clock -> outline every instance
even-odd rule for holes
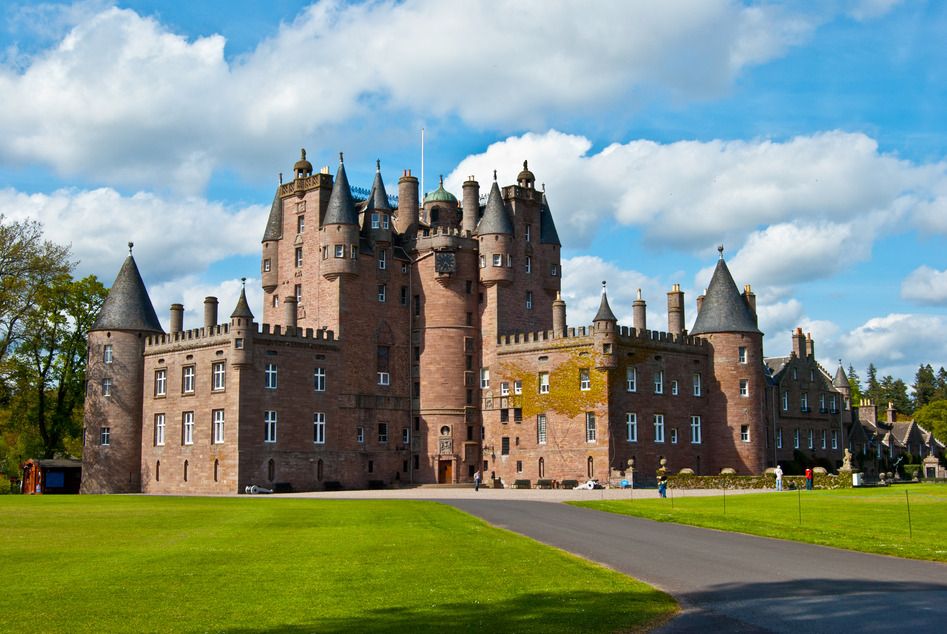
[[[456,271],[456,255],[452,252],[444,251],[435,253],[435,271],[438,273],[452,273]]]

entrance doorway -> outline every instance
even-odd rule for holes
[[[452,468],[453,464],[452,460],[440,460],[438,464],[438,484],[448,484],[452,483]]]

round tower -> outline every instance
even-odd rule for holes
[[[443,185],[443,178],[441,175],[438,188],[424,197],[424,213],[430,227],[456,227],[460,225],[460,221],[458,209],[458,202],[456,196],[446,190]]]
[[[494,172],[494,179],[483,216],[478,225],[480,265],[480,282],[486,286],[509,283],[515,278],[512,266],[513,224],[505,207]]]
[[[463,183],[462,206],[462,228],[465,233],[472,234],[476,229],[477,224],[479,220],[479,211],[480,207],[479,198],[479,184],[472,175]]]
[[[604,370],[617,368],[617,320],[608,303],[606,289],[606,282],[603,280],[601,300],[599,309],[593,320],[593,336],[598,357],[597,369]]]
[[[404,170],[403,174],[398,183],[398,190],[399,194],[397,212],[394,219],[394,227],[398,233],[412,238],[417,231],[419,210],[419,200],[418,179],[412,175],[410,170]]]
[[[321,229],[321,245],[323,252],[322,275],[330,281],[340,277],[358,275],[358,256],[359,234],[358,217],[345,171],[343,157],[340,152],[340,163]]]

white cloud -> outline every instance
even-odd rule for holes
[[[892,374],[910,382],[921,360],[936,367],[947,366],[947,339],[944,335],[947,330],[947,318],[937,315],[893,313],[883,317],[872,318],[840,338],[840,348],[846,365],[851,362],[857,367],[866,367],[869,362],[878,366],[879,374]]]
[[[927,305],[947,305],[947,270],[939,271],[925,265],[919,267],[910,273],[903,281],[901,287],[901,297],[908,300]]]
[[[174,303],[181,303],[184,307],[184,329],[199,328],[203,326],[203,306],[206,297],[218,297],[218,323],[229,323],[230,316],[237,303],[242,285],[241,279],[224,280],[216,284],[202,283],[197,276],[188,275],[149,286],[149,294],[164,329],[169,331],[169,306]],[[247,301],[258,323],[262,323],[262,295],[261,280],[248,278],[246,282]]]

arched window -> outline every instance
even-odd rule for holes
[[[275,462],[272,458],[268,462],[268,480],[272,482],[275,480]]]
[[[215,459],[214,464],[214,482],[218,482],[219,480],[219,460]]]
[[[593,461],[593,457],[589,456],[587,460],[587,469],[588,479],[592,479],[594,471]]]
[[[544,458],[540,457],[538,463],[538,472],[539,478],[544,478],[545,475],[544,470]]]
[[[184,481],[186,482],[188,481],[189,461],[185,460],[184,465],[184,472],[183,470]]]
[[[155,478],[156,482],[161,480],[160,479],[160,460],[158,460],[157,462],[156,460],[155,474]]]
[[[319,459],[317,463],[317,480],[321,482],[323,479],[323,475],[324,463],[322,459]]]

